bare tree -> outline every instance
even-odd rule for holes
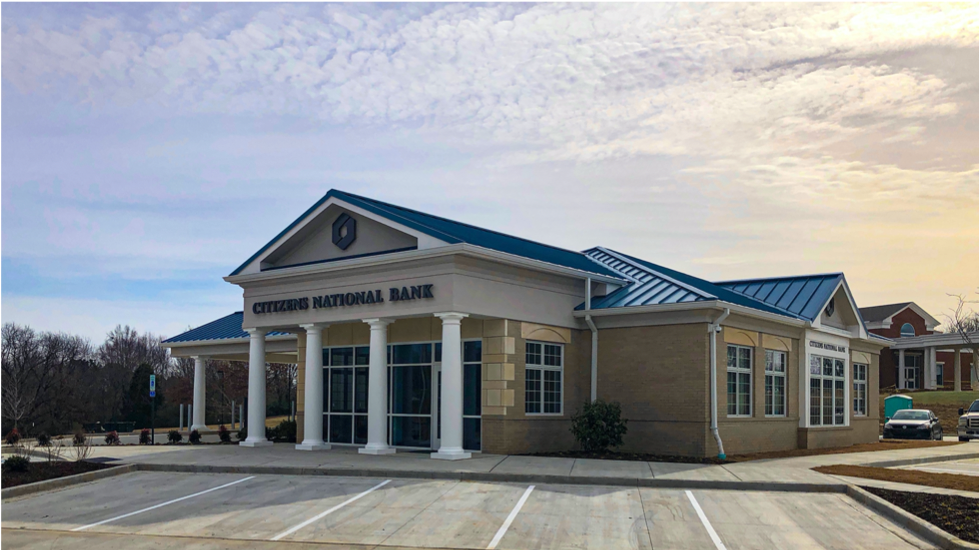
[[[971,368],[972,374],[971,379],[979,379],[979,346],[979,313],[971,309],[970,304],[979,304],[979,300],[968,300],[965,295],[957,294],[948,294],[957,300],[957,304],[949,313],[944,315],[946,320],[944,332],[959,334],[963,339],[965,345],[973,351],[973,358]],[[959,375],[957,371],[955,375],[957,380]]]

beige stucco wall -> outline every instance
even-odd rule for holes
[[[417,239],[411,236],[336,205],[331,205],[320,217],[311,222],[273,253],[266,258],[263,264],[274,267],[286,266],[318,261],[337,259],[417,246]],[[343,212],[356,219],[356,238],[345,251],[332,243],[332,225]]]

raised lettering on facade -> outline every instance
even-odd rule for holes
[[[312,304],[312,309],[322,309],[384,303],[385,299],[381,289],[331,294],[316,296],[277,300],[254,303],[252,308],[253,314],[261,314],[308,310]],[[434,298],[433,284],[411,286],[395,287],[389,288],[388,301],[393,302],[399,302]]]

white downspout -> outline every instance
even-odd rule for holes
[[[592,333],[591,348],[591,374],[590,397],[591,402],[595,402],[597,398],[598,355],[598,331],[590,315],[586,314],[585,321],[589,327]],[[591,278],[586,278],[585,305],[585,311],[591,311]]]
[[[709,362],[710,366],[710,429],[718,447],[718,458],[723,460],[727,456],[724,452],[723,445],[718,429],[717,412],[718,405],[717,390],[717,346],[716,339],[717,335],[720,331],[720,323],[730,315],[730,309],[726,308],[722,314],[712,323],[708,325],[710,356]]]

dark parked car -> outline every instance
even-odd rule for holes
[[[931,410],[913,409],[898,410],[891,419],[885,424],[883,438],[888,439],[931,439],[941,441],[943,436],[942,428],[936,415]]]

